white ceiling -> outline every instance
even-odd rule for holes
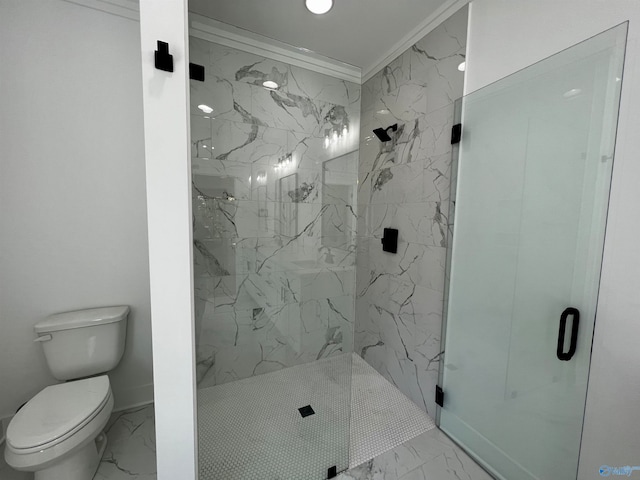
[[[364,73],[375,68],[415,34],[416,29],[424,28],[455,1],[451,0],[336,0],[332,9],[326,15],[314,15],[307,10],[303,0],[189,0],[189,11],[298,47],[302,47],[336,60],[361,68]]]

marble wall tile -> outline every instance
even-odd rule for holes
[[[197,158],[192,160],[193,186],[199,191],[197,192],[212,197],[224,197],[224,191],[237,200],[251,200],[254,192],[252,188],[252,176],[262,167],[246,163],[241,163],[232,161]]]
[[[428,147],[421,144],[428,139],[423,135],[427,128],[426,120],[424,115],[408,121],[400,121],[397,132],[392,135],[392,140],[384,143],[379,141],[372,133],[373,128],[377,128],[381,125],[387,125],[382,123],[369,123],[363,127],[363,140],[360,145],[360,153],[362,160],[359,167],[359,172],[363,173],[377,170],[400,164],[416,163],[424,160]]]
[[[459,71],[458,66],[465,61],[464,50],[463,50],[439,62],[427,71],[424,77],[427,86],[426,101],[426,112],[428,113],[448,105],[452,103],[460,97],[460,92],[463,91],[464,77],[464,72]]]
[[[211,159],[213,154],[211,149],[212,143],[212,138],[211,119],[200,115],[191,115],[191,154],[192,158],[207,159]]]
[[[419,116],[409,121],[399,121],[398,130],[393,136],[391,141],[382,143],[372,134],[371,130],[387,123],[383,122],[379,124],[371,123],[364,125],[361,134],[363,140],[360,144],[360,158],[359,173],[362,174],[402,164],[416,163],[429,164],[428,159],[448,155],[450,164],[451,148],[450,139],[451,129],[453,125],[453,103],[435,110],[426,115]]]
[[[288,138],[286,130],[263,126],[252,123],[246,123],[226,121],[217,117],[211,121],[213,152],[211,158],[222,161],[257,164],[267,166],[272,165],[288,151]]]
[[[406,284],[415,284],[438,291],[443,291],[444,274],[446,257],[446,248],[401,242],[398,245],[398,252],[394,254],[382,251],[379,238],[370,238],[369,256],[367,269],[370,278],[377,278],[381,276],[393,277]]]
[[[425,114],[427,107],[427,89],[423,84],[409,82],[404,84],[393,91],[380,97],[376,102],[374,102],[371,108],[362,112],[362,124],[374,124],[378,127],[384,128],[395,123],[401,123],[413,120]]]
[[[420,202],[423,197],[423,173],[424,165],[417,163],[395,165],[371,172],[359,178],[359,201],[374,204],[401,203],[411,203]]]
[[[424,137],[421,143],[421,158],[425,159],[439,155],[451,153],[451,129],[453,125],[453,116],[454,108],[452,104],[431,112],[425,116],[425,129],[423,135]]]
[[[192,136],[194,255],[198,386],[202,387],[218,384],[353,350],[357,200],[357,154],[360,126],[360,86],[256,55],[191,38],[192,57],[206,66],[206,82],[192,82]],[[261,83],[271,79],[279,84],[278,90],[265,89]],[[214,109],[208,114],[197,108],[201,103]]]
[[[371,109],[376,102],[383,96],[388,94],[396,90],[410,79],[410,51],[408,50],[394,60],[362,85],[362,107],[363,111]]]
[[[466,49],[467,23],[468,8],[464,7],[457,12],[409,49],[410,60],[410,78],[415,81],[426,81],[426,75],[429,70],[450,58],[464,53]]]
[[[384,342],[380,342],[367,348],[366,347],[364,359],[384,377],[404,394],[418,405],[423,407],[424,403],[423,398],[427,396],[421,392],[417,378],[417,371],[414,362],[409,359],[400,352],[384,344]]]
[[[382,238],[385,228],[396,228],[399,232],[399,241],[409,243],[433,246],[446,246],[445,232],[447,223],[440,211],[440,204],[435,202],[421,202],[419,203],[376,203],[371,205],[368,210],[368,221],[367,230],[369,235],[376,238]]]
[[[451,191],[451,165],[452,153],[446,153],[428,158],[425,162],[424,167],[424,175],[423,200],[427,202],[435,202],[439,203],[443,212],[448,211],[449,202]]]
[[[205,82],[190,80],[190,105],[192,114],[214,118],[250,123],[260,123],[252,115],[252,99],[250,86],[242,83],[228,80],[207,74]],[[205,112],[198,108],[199,105],[206,105],[214,110],[210,113]]]
[[[338,106],[325,102],[315,100],[278,90],[272,90],[251,86],[253,116],[260,125],[267,125],[292,131],[301,132],[318,137],[324,136],[324,129],[329,129],[333,125],[332,120],[345,119],[346,113],[344,107]]]
[[[262,87],[264,81],[269,80],[275,81],[280,86],[279,90],[295,95],[344,106],[360,101],[360,89],[358,85],[299,67],[220,45],[214,44],[209,44],[208,49],[211,66],[211,73],[221,78],[226,78],[256,86]],[[199,49],[204,50],[205,46]],[[192,48],[194,43],[192,38]]]
[[[353,317],[354,307],[352,295],[285,304],[272,308],[254,308],[250,310],[225,310],[223,314],[219,311],[207,318],[198,336],[197,367],[200,388],[228,382],[345,352],[352,352],[353,338]]]
[[[454,113],[453,101],[461,96],[463,75],[457,68],[465,54],[467,9],[463,8],[363,85],[363,109],[358,176],[358,202],[356,278],[355,350],[369,363],[430,415],[435,415],[434,394],[442,352],[440,346],[445,268],[449,221],[451,154],[450,136]],[[397,228],[399,232],[398,253],[383,252],[380,243],[384,228]],[[371,133],[374,128],[384,128],[397,122],[399,127],[389,142],[381,142]],[[380,465],[367,473],[382,478],[397,478],[410,472],[396,473]]]
[[[289,66],[289,78],[287,91],[291,93],[334,104],[345,106],[358,104],[358,110],[361,96],[361,90],[360,86],[350,82],[307,70],[303,68],[295,66]]]

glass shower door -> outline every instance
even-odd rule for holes
[[[444,405],[440,413],[440,427],[470,452],[498,478],[509,480],[567,480],[576,478],[603,247],[627,27],[625,23],[463,98],[462,112],[463,135],[460,150],[443,375]]]

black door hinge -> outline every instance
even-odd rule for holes
[[[456,144],[460,142],[461,138],[462,129],[462,125],[459,123],[454,125],[453,125],[451,133],[451,145]]]
[[[328,471],[327,478],[330,479],[337,477],[337,466],[333,466],[328,469]]]
[[[436,388],[435,401],[438,406],[443,407],[444,397],[444,393],[443,389],[439,386],[437,384]]]

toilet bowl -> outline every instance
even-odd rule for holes
[[[6,462],[16,470],[35,472],[35,480],[90,480],[94,476],[106,445],[106,435],[102,432],[113,410],[113,398],[108,377],[104,375],[97,377],[73,381],[45,388],[18,411],[7,429],[5,455]]]

